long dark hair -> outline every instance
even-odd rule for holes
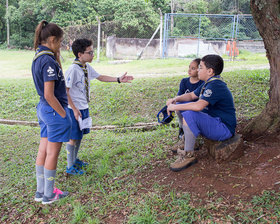
[[[48,22],[44,20],[40,22],[36,28],[35,32],[34,41],[34,46],[35,52],[39,45],[40,45],[46,42],[49,36],[55,36],[57,40],[63,37],[63,30],[57,25],[53,23],[48,23]],[[60,63],[60,60],[58,55],[56,53],[55,56],[56,60]]]
[[[45,42],[46,42],[47,38],[51,36],[55,36],[58,40],[59,39],[63,37],[63,30],[57,25],[53,23],[48,23],[48,22],[44,20],[40,22],[36,28],[35,32],[34,43],[34,49],[36,50],[38,46],[39,45]]]

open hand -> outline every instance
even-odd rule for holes
[[[132,77],[134,76],[127,76],[127,72],[125,72],[120,78],[120,82],[123,83],[123,82],[127,83],[131,83],[131,80],[135,79]]]

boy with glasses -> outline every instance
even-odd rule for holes
[[[198,77],[199,79],[204,81],[205,83],[192,92],[174,98],[172,102],[168,107],[168,111],[185,111],[182,113],[183,119],[183,125],[185,140],[184,150],[177,149],[178,157],[176,161],[169,166],[172,171],[179,171],[187,168],[197,162],[194,153],[194,149],[195,141],[198,135],[201,135],[209,139],[217,141],[223,141],[230,138],[235,135],[236,121],[236,117],[234,104],[232,95],[226,84],[222,79],[220,75],[222,73],[224,65],[223,59],[218,55],[207,55],[202,58],[199,66]],[[192,101],[196,100],[198,101],[185,104],[176,104],[176,102]]]
[[[67,155],[67,164],[66,173],[73,175],[79,175],[85,173],[81,168],[89,164],[83,161],[79,160],[77,156],[83,136],[83,134],[88,134],[91,129],[87,128],[80,130],[79,121],[89,118],[89,109],[90,83],[91,80],[96,79],[103,82],[112,82],[125,83],[130,82],[134,78],[131,76],[127,76],[125,72],[121,77],[116,77],[101,75],[94,70],[88,63],[92,62],[94,55],[92,41],[87,39],[78,39],[73,42],[72,47],[73,52],[76,58],[73,63],[68,69],[65,74],[66,78],[66,87],[71,118],[72,118],[72,130],[70,140],[66,145]]]

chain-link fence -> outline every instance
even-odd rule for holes
[[[149,26],[145,30],[141,24],[139,27],[133,26],[128,26],[125,24],[118,22],[110,21],[106,21],[100,22],[100,28],[101,32],[98,34],[98,20],[94,23],[89,24],[73,25],[65,27],[64,30],[65,36],[64,34],[63,49],[70,49],[72,43],[75,39],[82,38],[87,38],[93,40],[93,47],[96,48],[98,47],[98,40],[100,41],[99,44],[101,49],[99,50],[105,53],[106,49],[106,44],[108,37],[112,37],[123,40],[123,42],[128,42],[141,40],[144,41],[149,40],[158,26],[160,18],[157,19],[159,20]],[[137,53],[132,53],[135,59],[138,55],[138,51]],[[155,34],[155,38],[159,38],[159,33]],[[97,36],[100,35],[99,40]]]
[[[250,15],[236,15],[235,24],[236,27],[235,34],[234,38],[238,40],[262,40],[262,39],[258,31],[252,16]]]
[[[163,35],[157,32],[144,54],[144,57],[193,57],[215,52],[221,54],[226,51],[228,41],[255,40],[262,40],[251,15],[222,15],[200,14],[187,14],[169,13],[164,15],[163,28]],[[99,39],[101,49],[105,50],[108,37],[115,37],[111,42],[118,45],[110,45],[112,54],[107,57],[116,58],[129,58],[134,59],[138,57],[151,37],[160,23],[160,16],[149,27],[143,28],[145,26],[128,26],[120,22],[106,21],[100,22],[101,32],[98,40],[98,20],[91,24],[69,26],[65,28],[64,46],[69,48],[72,41],[78,38],[88,38],[93,40],[94,48],[98,47],[98,41]]]
[[[206,52],[205,48],[208,48],[208,53],[211,49],[217,53],[217,46],[220,47],[217,41],[224,42],[225,48],[227,41],[256,40],[262,40],[257,29],[252,16],[250,15],[222,15],[200,14],[186,14],[170,13],[166,14],[165,13],[163,47],[163,57],[194,55],[198,56]],[[185,45],[185,51],[192,48],[189,52],[182,53],[183,50],[177,54],[172,53],[173,45],[179,46],[183,49]],[[193,41],[187,44],[182,42],[182,39],[188,39]],[[196,45],[195,49],[191,46]]]

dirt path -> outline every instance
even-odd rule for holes
[[[245,155],[237,160],[219,163],[209,156],[206,150],[202,149],[197,152],[198,163],[185,170],[178,172],[174,172],[170,171],[166,161],[157,161],[153,170],[147,170],[138,175],[138,181],[141,182],[146,189],[150,188],[156,183],[160,185],[167,185],[179,192],[189,192],[194,196],[204,200],[208,199],[210,195],[216,198],[223,198],[229,203],[233,203],[239,200],[251,200],[253,196],[260,194],[265,190],[272,190],[279,191],[280,187],[280,136],[263,136],[253,142],[244,141]],[[174,156],[172,152],[167,149],[168,157],[172,162]]]
[[[158,77],[167,77],[180,76],[186,73],[187,69],[188,68],[183,68],[179,71],[175,71],[171,73],[169,72],[165,73],[161,71],[157,73],[139,73],[129,72],[129,74],[134,76],[134,78],[139,78]],[[13,73],[13,68],[6,68],[4,62],[0,62],[0,67],[5,68],[2,72],[0,76],[2,78],[32,78],[31,71],[29,70],[21,70],[16,72],[18,73]],[[245,70],[264,69],[269,69],[269,64],[265,65],[266,64],[262,64],[260,65],[254,65],[234,66],[230,67],[226,66],[224,69],[224,72],[227,72],[239,70]],[[116,75],[112,72],[108,72],[107,76],[108,75]]]

